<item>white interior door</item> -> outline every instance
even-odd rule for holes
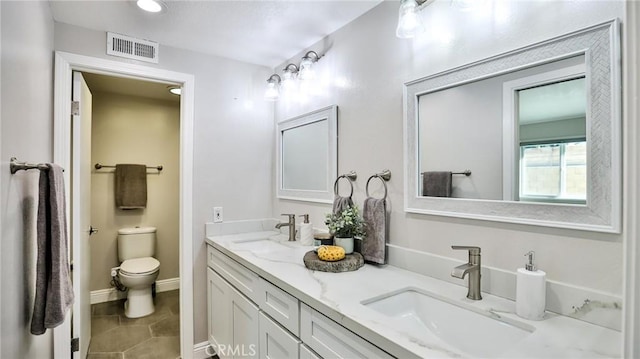
[[[91,202],[91,153],[92,95],[81,73],[73,71],[73,101],[78,103],[72,111],[72,138],[71,199],[71,227],[73,272],[72,276],[75,299],[73,307],[72,334],[73,338],[79,338],[79,351],[74,353],[74,358],[86,358],[91,337],[91,310],[89,284],[90,276],[90,246],[89,237],[93,231],[90,224]]]

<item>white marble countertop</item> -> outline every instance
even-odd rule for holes
[[[614,358],[621,357],[622,336],[620,332],[549,312],[542,321],[531,321],[520,318],[515,313],[515,302],[485,293],[481,301],[473,301],[466,298],[467,288],[391,266],[376,266],[368,264],[354,272],[330,273],[308,270],[301,259],[312,247],[302,246],[297,242],[288,242],[286,236],[274,231],[255,232],[207,237],[207,242],[267,280],[298,298],[303,302],[391,354],[399,358],[487,357],[498,358]],[[459,343],[447,343],[427,330],[409,330],[394,320],[360,303],[365,300],[408,287],[419,288],[479,309],[490,311],[510,320],[515,320],[536,329],[527,337],[510,345],[497,355],[473,353],[473,348],[460,349],[466,339],[461,335]],[[250,240],[265,239],[278,242],[283,246],[266,246]]]

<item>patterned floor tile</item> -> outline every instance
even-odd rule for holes
[[[179,336],[180,332],[180,317],[178,316],[172,315],[154,324],[150,325],[151,334],[153,337],[170,336]]]
[[[179,351],[180,344],[179,337],[159,337],[155,338],[152,338],[139,344],[133,348],[124,352],[124,359],[174,359],[180,357],[180,349]]]
[[[96,304],[92,306],[92,338],[90,343],[88,359],[99,359],[150,358],[157,359],[165,358],[174,359],[180,356],[179,325],[179,290],[157,293],[155,304],[156,309],[154,313],[148,316],[140,318],[127,318],[124,314],[124,300]]]

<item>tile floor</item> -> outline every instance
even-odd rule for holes
[[[154,313],[145,317],[133,319],[127,318],[124,314],[124,300],[96,304],[92,305],[92,337],[89,348],[87,359],[174,359],[180,357],[179,323],[179,290],[157,293],[155,300],[156,309]]]

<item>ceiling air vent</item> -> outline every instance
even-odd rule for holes
[[[107,35],[107,54],[110,55],[132,59],[155,63],[158,63],[158,58],[159,44],[156,42],[135,38],[119,34],[108,32]]]

